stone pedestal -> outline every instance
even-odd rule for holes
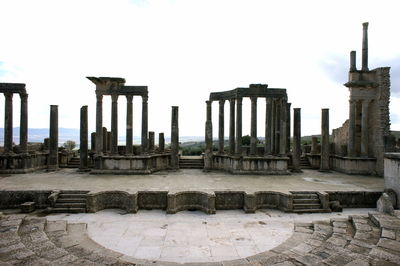
[[[179,134],[178,115],[179,107],[177,106],[172,106],[171,130],[171,168],[174,169],[178,169],[179,167]]]
[[[330,157],[330,153],[329,132],[329,109],[322,109],[321,131],[321,162],[320,171],[329,171],[330,169],[329,163]]]
[[[49,152],[48,165],[48,169],[49,171],[53,171],[58,169],[58,106],[56,105],[51,105],[50,112],[50,129]]]
[[[82,106],[80,112],[80,165],[79,169],[83,170],[88,169],[88,107],[86,106]]]

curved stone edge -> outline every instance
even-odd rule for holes
[[[86,196],[87,204],[87,212],[92,213],[105,209],[114,208],[119,208],[124,210],[130,213],[136,213],[138,209],[137,204],[137,194],[131,194],[127,192],[123,191],[102,191],[104,192],[90,193]]]

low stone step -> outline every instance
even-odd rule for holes
[[[293,209],[297,210],[298,209],[318,209],[322,206],[319,203],[317,204],[293,204]]]
[[[294,209],[293,212],[298,213],[325,213],[330,212],[324,209],[317,208],[315,209]]]
[[[320,200],[316,198],[310,198],[312,199],[306,198],[294,198],[293,201],[294,204],[320,204]]]
[[[57,201],[57,203],[82,203],[86,204],[86,199],[84,198],[58,198]]]
[[[70,203],[72,202],[64,203],[59,203],[58,200],[55,204],[55,208],[86,208],[86,203]]]
[[[85,199],[87,195],[88,194],[73,194],[65,193],[61,193],[58,198],[81,198]]]
[[[317,194],[303,193],[296,193],[294,194],[293,195],[293,199],[319,199],[318,195]]]
[[[86,208],[60,208],[56,207],[52,209],[52,213],[86,213]]]

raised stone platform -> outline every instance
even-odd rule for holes
[[[32,172],[43,169],[47,168],[48,153],[41,153],[31,154],[25,153],[27,154],[11,154],[7,155],[3,154],[0,155],[0,174],[19,174]]]
[[[331,162],[331,168],[336,171],[342,172],[347,174],[351,174],[370,175],[374,173],[376,174],[376,158],[354,157],[344,157],[336,155],[335,156],[331,156],[330,160]]]

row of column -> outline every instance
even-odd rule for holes
[[[371,100],[367,99],[361,100],[357,100],[351,99],[349,106],[349,122],[348,135],[349,133],[348,140],[348,156],[352,157],[353,156],[358,156],[357,152],[356,141],[357,133],[359,133],[356,126],[357,120],[359,117],[361,118],[361,131],[360,152],[362,157],[368,157],[368,144],[369,140],[368,131],[369,124],[368,126],[369,114],[369,107]],[[358,109],[357,106],[361,106],[361,117]]]
[[[4,123],[5,121],[4,130],[4,153],[9,154],[13,152],[12,146],[13,144],[13,93],[9,92],[4,93],[5,99],[5,116]],[[19,93],[21,101],[20,124],[20,153],[27,153],[28,131],[28,102],[27,104],[28,94],[26,93]]]
[[[119,94],[111,94],[112,101],[111,116],[111,145],[110,150],[111,154],[118,154],[118,100]],[[103,136],[102,113],[103,113],[102,104],[103,94],[96,93],[97,100],[96,107],[96,155],[102,155],[103,141],[104,136]],[[133,154],[133,107],[132,103],[133,99],[133,95],[125,95],[127,100],[127,109],[126,132],[126,154],[128,155]],[[148,150],[148,96],[142,96],[142,121],[141,144],[142,153],[146,153]]]
[[[264,151],[265,155],[279,154],[283,155],[287,153],[289,149],[290,139],[290,105],[285,98],[266,98],[265,142]],[[229,150],[231,155],[236,154],[242,154],[242,97],[234,99],[229,99],[230,106],[229,133]],[[251,128],[250,133],[251,137],[250,148],[250,155],[257,155],[257,103],[258,97],[250,97],[251,103]],[[220,100],[219,103],[218,152],[224,154],[224,125],[225,121],[224,106],[226,100]],[[206,148],[212,152],[212,101],[206,101],[207,107],[206,134]],[[236,106],[236,120],[235,117],[235,104]]]

